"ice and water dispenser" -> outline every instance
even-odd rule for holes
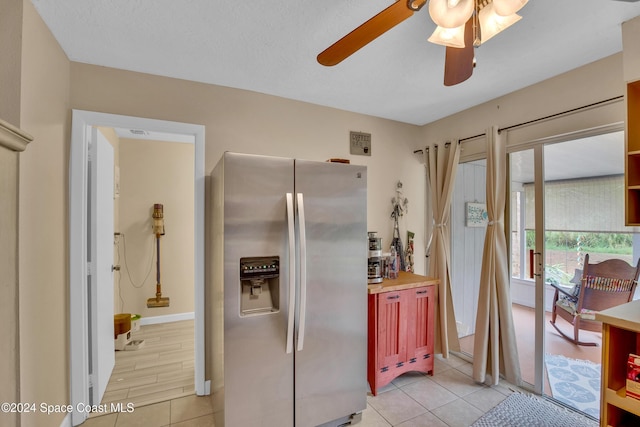
[[[279,268],[279,256],[272,256],[270,257],[246,257],[240,259],[240,280],[241,284],[240,295],[240,316],[246,316],[274,313],[279,311],[279,295],[280,291]]]

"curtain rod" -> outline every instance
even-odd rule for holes
[[[610,102],[619,100],[624,98],[624,94],[611,98],[586,105],[550,115],[517,124],[498,129],[498,133],[520,127],[546,120],[560,116],[572,113]],[[487,134],[484,133],[460,139],[459,143],[469,140],[484,136]],[[415,150],[412,152],[415,154],[423,152],[423,149]]]
[[[423,152],[422,148],[418,150],[414,150],[413,153],[415,154]],[[444,143],[445,147],[449,147],[451,144],[451,142],[449,141]],[[457,141],[458,145],[465,140],[463,139]],[[434,146],[437,150],[438,144],[435,144]],[[473,138],[475,137],[471,137],[469,138],[465,138],[468,139]],[[428,152],[428,146],[426,149],[427,149]],[[481,136],[485,134],[480,135]]]
[[[615,97],[614,97],[583,106],[575,108],[536,119],[514,125],[503,128],[498,128],[498,133],[506,130],[510,130],[519,127],[550,119],[556,117],[576,112],[582,110],[621,99],[623,99],[625,95],[620,95]]]
[[[459,144],[467,140],[473,139],[487,135],[485,134],[487,133],[483,133],[477,135],[460,139],[457,141],[458,143]],[[414,154],[421,153],[424,151],[421,149],[417,150],[414,150],[413,152]],[[445,145],[446,148],[448,146],[452,143],[450,142],[446,142]],[[434,146],[437,147],[437,144]]]

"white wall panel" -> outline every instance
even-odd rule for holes
[[[471,202],[486,203],[486,168],[483,164],[469,163],[459,165],[452,199],[451,214],[451,222],[452,292],[459,337],[466,336],[474,333],[479,289],[479,280],[482,260],[482,256],[486,227],[466,227],[466,203]]]

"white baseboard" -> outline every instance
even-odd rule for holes
[[[174,322],[186,320],[192,320],[196,318],[194,312],[185,312],[187,313],[182,313],[167,315],[147,317],[141,317],[140,321],[140,325],[146,325],[164,323]]]

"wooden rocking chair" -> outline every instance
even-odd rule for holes
[[[589,255],[587,254],[584,261],[584,266],[580,283],[575,286],[573,292],[556,287],[550,322],[561,336],[577,345],[592,346],[598,345],[593,342],[584,342],[579,340],[579,330],[601,331],[601,323],[595,320],[595,313],[605,309],[626,303],[632,300],[640,271],[640,260],[635,267],[620,259],[612,259],[589,265]],[[558,316],[573,325],[574,333],[572,338],[559,329],[555,322]]]

